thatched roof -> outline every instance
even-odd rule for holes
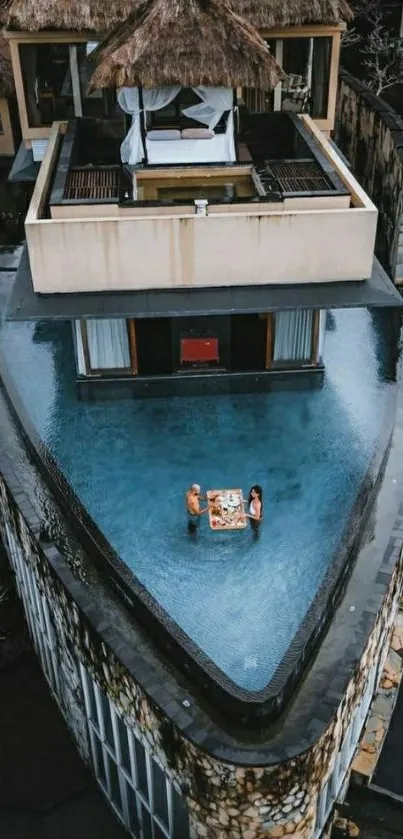
[[[258,32],[246,21],[230,10],[223,0],[143,0],[125,23],[116,28],[100,45],[93,55],[97,65],[91,84],[93,88],[134,86],[153,87],[177,84],[188,87],[200,85],[232,87],[243,86],[270,89],[275,86],[283,74]]]
[[[260,29],[283,28],[311,24],[334,25],[352,18],[353,14],[347,0],[227,0],[228,4],[240,15],[245,17],[256,27]]]
[[[0,97],[6,98],[10,96],[14,93],[14,83],[9,45],[2,35],[2,29],[6,22],[7,12],[9,0],[0,0]]]
[[[125,20],[132,11],[140,4],[140,0],[11,0],[10,17],[10,25],[22,30],[34,31],[45,29],[81,31],[106,32]],[[351,12],[346,0],[226,0],[233,10],[250,21],[255,27],[264,28],[284,27],[309,23],[322,24],[334,24],[350,18]]]
[[[9,15],[9,25],[15,28],[27,31],[35,31],[47,29],[52,30],[89,31],[96,33],[104,33],[126,19],[132,11],[138,0],[11,0]]]

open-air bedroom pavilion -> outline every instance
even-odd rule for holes
[[[118,88],[118,102],[123,111],[131,116],[131,128],[122,146],[122,162],[132,164],[146,162],[153,164],[231,163],[236,161],[234,112],[236,108],[236,88],[249,87],[270,91],[283,76],[265,42],[252,26],[233,12],[219,0],[182,0],[169,4],[164,0],[155,0],[141,5],[101,43],[93,56],[97,66],[92,79],[92,88]],[[151,117],[162,112],[164,117],[157,122]]]

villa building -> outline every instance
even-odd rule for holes
[[[374,255],[378,211],[332,143],[341,34],[351,14],[345,0],[124,0],[10,0],[4,36],[10,48],[24,153],[40,166],[25,224],[26,241],[1,330],[3,382],[32,457],[17,452],[13,432],[4,458],[0,444],[0,527],[44,672],[81,750],[115,811],[135,839],[276,839],[319,839],[328,832],[335,803],[345,793],[356,745],[381,675],[401,591],[403,571],[398,544],[386,560],[375,535],[369,557],[359,548],[369,504],[385,466],[393,425],[393,378],[380,361],[402,299]],[[268,448],[274,452],[287,422],[285,457],[267,479],[273,487],[273,511],[257,541],[245,547],[239,534],[214,533],[193,542],[177,530],[185,481],[194,468],[216,467],[217,480],[237,480],[236,463],[244,458],[245,474],[258,476]],[[304,491],[312,529],[302,566],[306,521],[293,518],[275,533],[274,484],[284,479],[284,511]],[[305,394],[326,377],[326,339],[339,315],[330,363],[346,364],[323,402],[306,402]],[[360,386],[377,402],[377,410],[351,409]],[[379,342],[364,364],[353,334],[356,322],[357,340]],[[0,400],[4,430],[13,425],[10,405]],[[364,320],[351,321],[343,310],[364,310]],[[347,386],[346,410],[339,413],[338,395]],[[276,430],[271,444],[264,445],[267,422]],[[289,560],[284,564],[274,554],[275,539]],[[126,485],[118,483],[129,461],[132,471]],[[299,604],[294,616],[286,598],[295,596]],[[326,543],[326,563],[314,562]],[[301,480],[288,480],[293,470],[301,469]],[[297,381],[301,400],[288,391]],[[387,318],[385,336],[376,319]],[[99,463],[107,484],[97,481]],[[268,647],[276,647],[268,666]]]

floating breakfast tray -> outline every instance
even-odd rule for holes
[[[243,497],[241,489],[221,489],[217,490],[207,490],[207,498],[210,503],[209,514],[210,527],[214,530],[239,530],[245,528],[247,524],[247,519],[245,518]]]

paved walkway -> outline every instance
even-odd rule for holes
[[[53,700],[28,638],[19,603],[12,590],[12,580],[3,555],[0,553],[0,590],[8,588],[8,598],[0,606],[0,710],[0,839],[101,839],[127,839],[128,834],[119,825],[78,754],[61,714]]]

